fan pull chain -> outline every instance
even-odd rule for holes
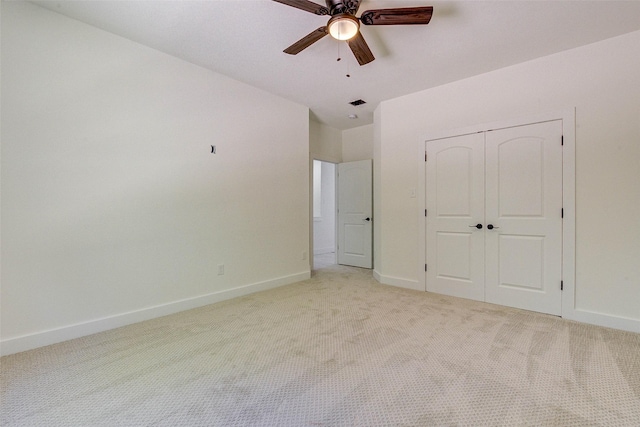
[[[346,61],[346,65],[347,69],[346,77],[349,78],[351,77],[350,72],[350,66],[349,61]],[[338,43],[338,53],[337,62],[341,61],[341,43]]]
[[[346,66],[347,70],[346,77],[349,78],[351,77],[350,72],[350,68],[349,61],[346,61]],[[337,61],[341,61],[341,43],[338,43],[338,56]]]
[[[351,77],[350,72],[350,61],[346,61],[347,68],[347,72],[346,77],[349,78]]]

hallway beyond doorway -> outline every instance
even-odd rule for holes
[[[314,256],[314,270],[322,269],[337,264],[336,253],[332,252],[328,253],[319,254]]]

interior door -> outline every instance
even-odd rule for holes
[[[372,202],[372,160],[367,160],[338,164],[338,264],[367,268],[372,268],[373,260],[372,255],[373,251]]]
[[[494,303],[557,315],[561,313],[562,240],[562,121],[548,122],[486,132],[486,301]]]
[[[426,142],[427,161],[426,180],[427,203],[426,236],[427,291],[484,301],[484,134],[478,133]]]

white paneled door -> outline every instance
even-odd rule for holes
[[[349,162],[338,164],[338,264],[367,268],[372,268],[373,260],[372,254],[373,242],[372,238],[373,232],[372,221],[372,160],[364,160],[363,161]]]
[[[486,301],[551,314],[561,315],[562,239],[562,121],[554,121],[487,132],[485,148],[486,152]]]
[[[557,315],[561,314],[562,235],[562,121],[558,120],[431,141],[426,144],[428,158],[426,172],[427,214],[427,290],[457,296]]]
[[[431,141],[427,145],[426,191],[427,195],[427,237],[426,241],[428,264],[432,267],[427,269],[427,291],[484,301],[484,233],[482,228],[484,221],[484,134],[478,133]]]

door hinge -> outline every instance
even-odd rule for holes
[[[564,145],[564,137],[562,134],[561,139],[561,145]]]
[[[426,163],[427,160],[427,153],[425,150],[425,156],[424,157]]]
[[[561,218],[564,218],[564,210],[562,207],[561,212]]]
[[[425,217],[427,217],[427,210],[426,208],[424,213]]]
[[[561,281],[561,291],[563,291],[563,281]]]
[[[427,270],[427,264],[425,264],[425,273]]]

